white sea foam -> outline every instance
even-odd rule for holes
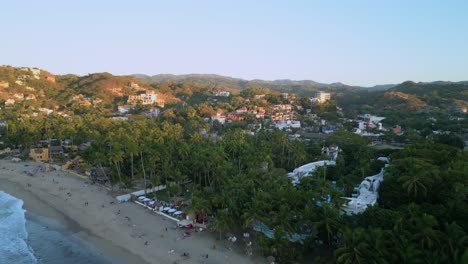
[[[26,264],[37,263],[37,260],[34,255],[31,248],[27,245],[26,241],[28,234],[26,230],[25,210],[21,207],[23,206],[23,201],[12,196],[0,190],[0,263],[11,263]]]

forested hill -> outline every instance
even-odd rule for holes
[[[7,100],[14,100],[15,104],[22,103],[24,106],[34,108],[44,107],[52,109],[60,109],[81,107],[100,106],[113,111],[117,103],[123,100],[129,95],[148,89],[153,89],[150,85],[142,82],[131,76],[116,76],[109,73],[96,73],[80,76],[71,74],[65,75],[55,75],[47,71],[41,69],[24,67],[20,68],[8,66],[0,66],[0,105],[4,105]]]
[[[246,80],[242,79],[210,74],[197,74],[181,75],[163,74],[151,76],[139,74],[132,75],[141,81],[151,84],[159,84],[168,82],[183,83],[193,83],[219,89],[224,89],[232,91],[237,91],[249,88],[258,88],[267,89],[274,91],[284,92],[297,94],[301,96],[315,96],[316,92],[319,90],[334,92],[357,91],[368,88],[362,87],[347,85],[339,82],[329,84],[321,83],[310,80],[302,80],[298,81],[289,79],[269,81],[265,80]],[[369,88],[377,90],[387,89],[395,85],[379,85]]]
[[[389,89],[389,91],[400,92],[417,96],[427,96],[435,98],[452,99],[468,101],[468,81],[458,82],[442,82],[442,81],[427,83],[417,83],[408,81]]]
[[[445,82],[417,83],[408,81],[384,91],[359,91],[355,93],[345,93],[337,94],[337,98],[338,104],[346,108],[351,108],[360,111],[415,111],[458,111],[468,107],[468,82]]]

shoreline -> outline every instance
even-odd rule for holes
[[[113,245],[109,245],[109,241],[95,235],[85,228],[81,226],[75,221],[66,215],[56,209],[48,203],[32,192],[23,188],[20,184],[12,181],[0,178],[0,190],[5,192],[19,199],[23,200],[23,209],[26,209],[25,216],[27,221],[29,221],[33,218],[46,218],[55,221],[59,226],[54,227],[65,235],[76,238],[87,247],[91,248],[99,254],[110,260],[117,260],[118,263],[149,263],[124,248]]]
[[[235,250],[231,251],[224,248],[224,241],[215,240],[213,235],[209,232],[195,232],[189,237],[183,237],[184,231],[175,227],[175,223],[151,212],[131,202],[119,203],[102,188],[98,186],[86,184],[84,180],[74,176],[67,175],[67,171],[56,171],[41,173],[33,177],[23,172],[25,168],[29,169],[40,164],[31,161],[16,163],[3,159],[0,163],[0,189],[24,201],[23,208],[34,213],[56,220],[61,223],[70,234],[92,244],[108,258],[121,260],[121,263],[266,263],[264,258],[257,256],[247,256]],[[180,256],[186,252],[190,254],[189,258]],[[240,240],[236,248],[242,247]],[[209,254],[209,258],[204,257]]]

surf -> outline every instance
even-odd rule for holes
[[[7,193],[0,191],[0,263],[36,264],[37,260],[32,250],[28,245],[26,241],[28,237],[26,226],[25,210],[23,208],[23,201]]]

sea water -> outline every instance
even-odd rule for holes
[[[22,264],[37,263],[37,260],[34,255],[32,250],[26,242],[28,235],[26,228],[25,210],[22,207],[24,202],[4,192],[0,192],[0,263],[15,263]]]
[[[0,264],[61,264],[65,263],[70,264],[106,264],[114,262],[102,255],[90,245],[69,233],[65,229],[60,223],[52,219],[28,212],[23,209],[23,201],[7,193],[0,191]]]

